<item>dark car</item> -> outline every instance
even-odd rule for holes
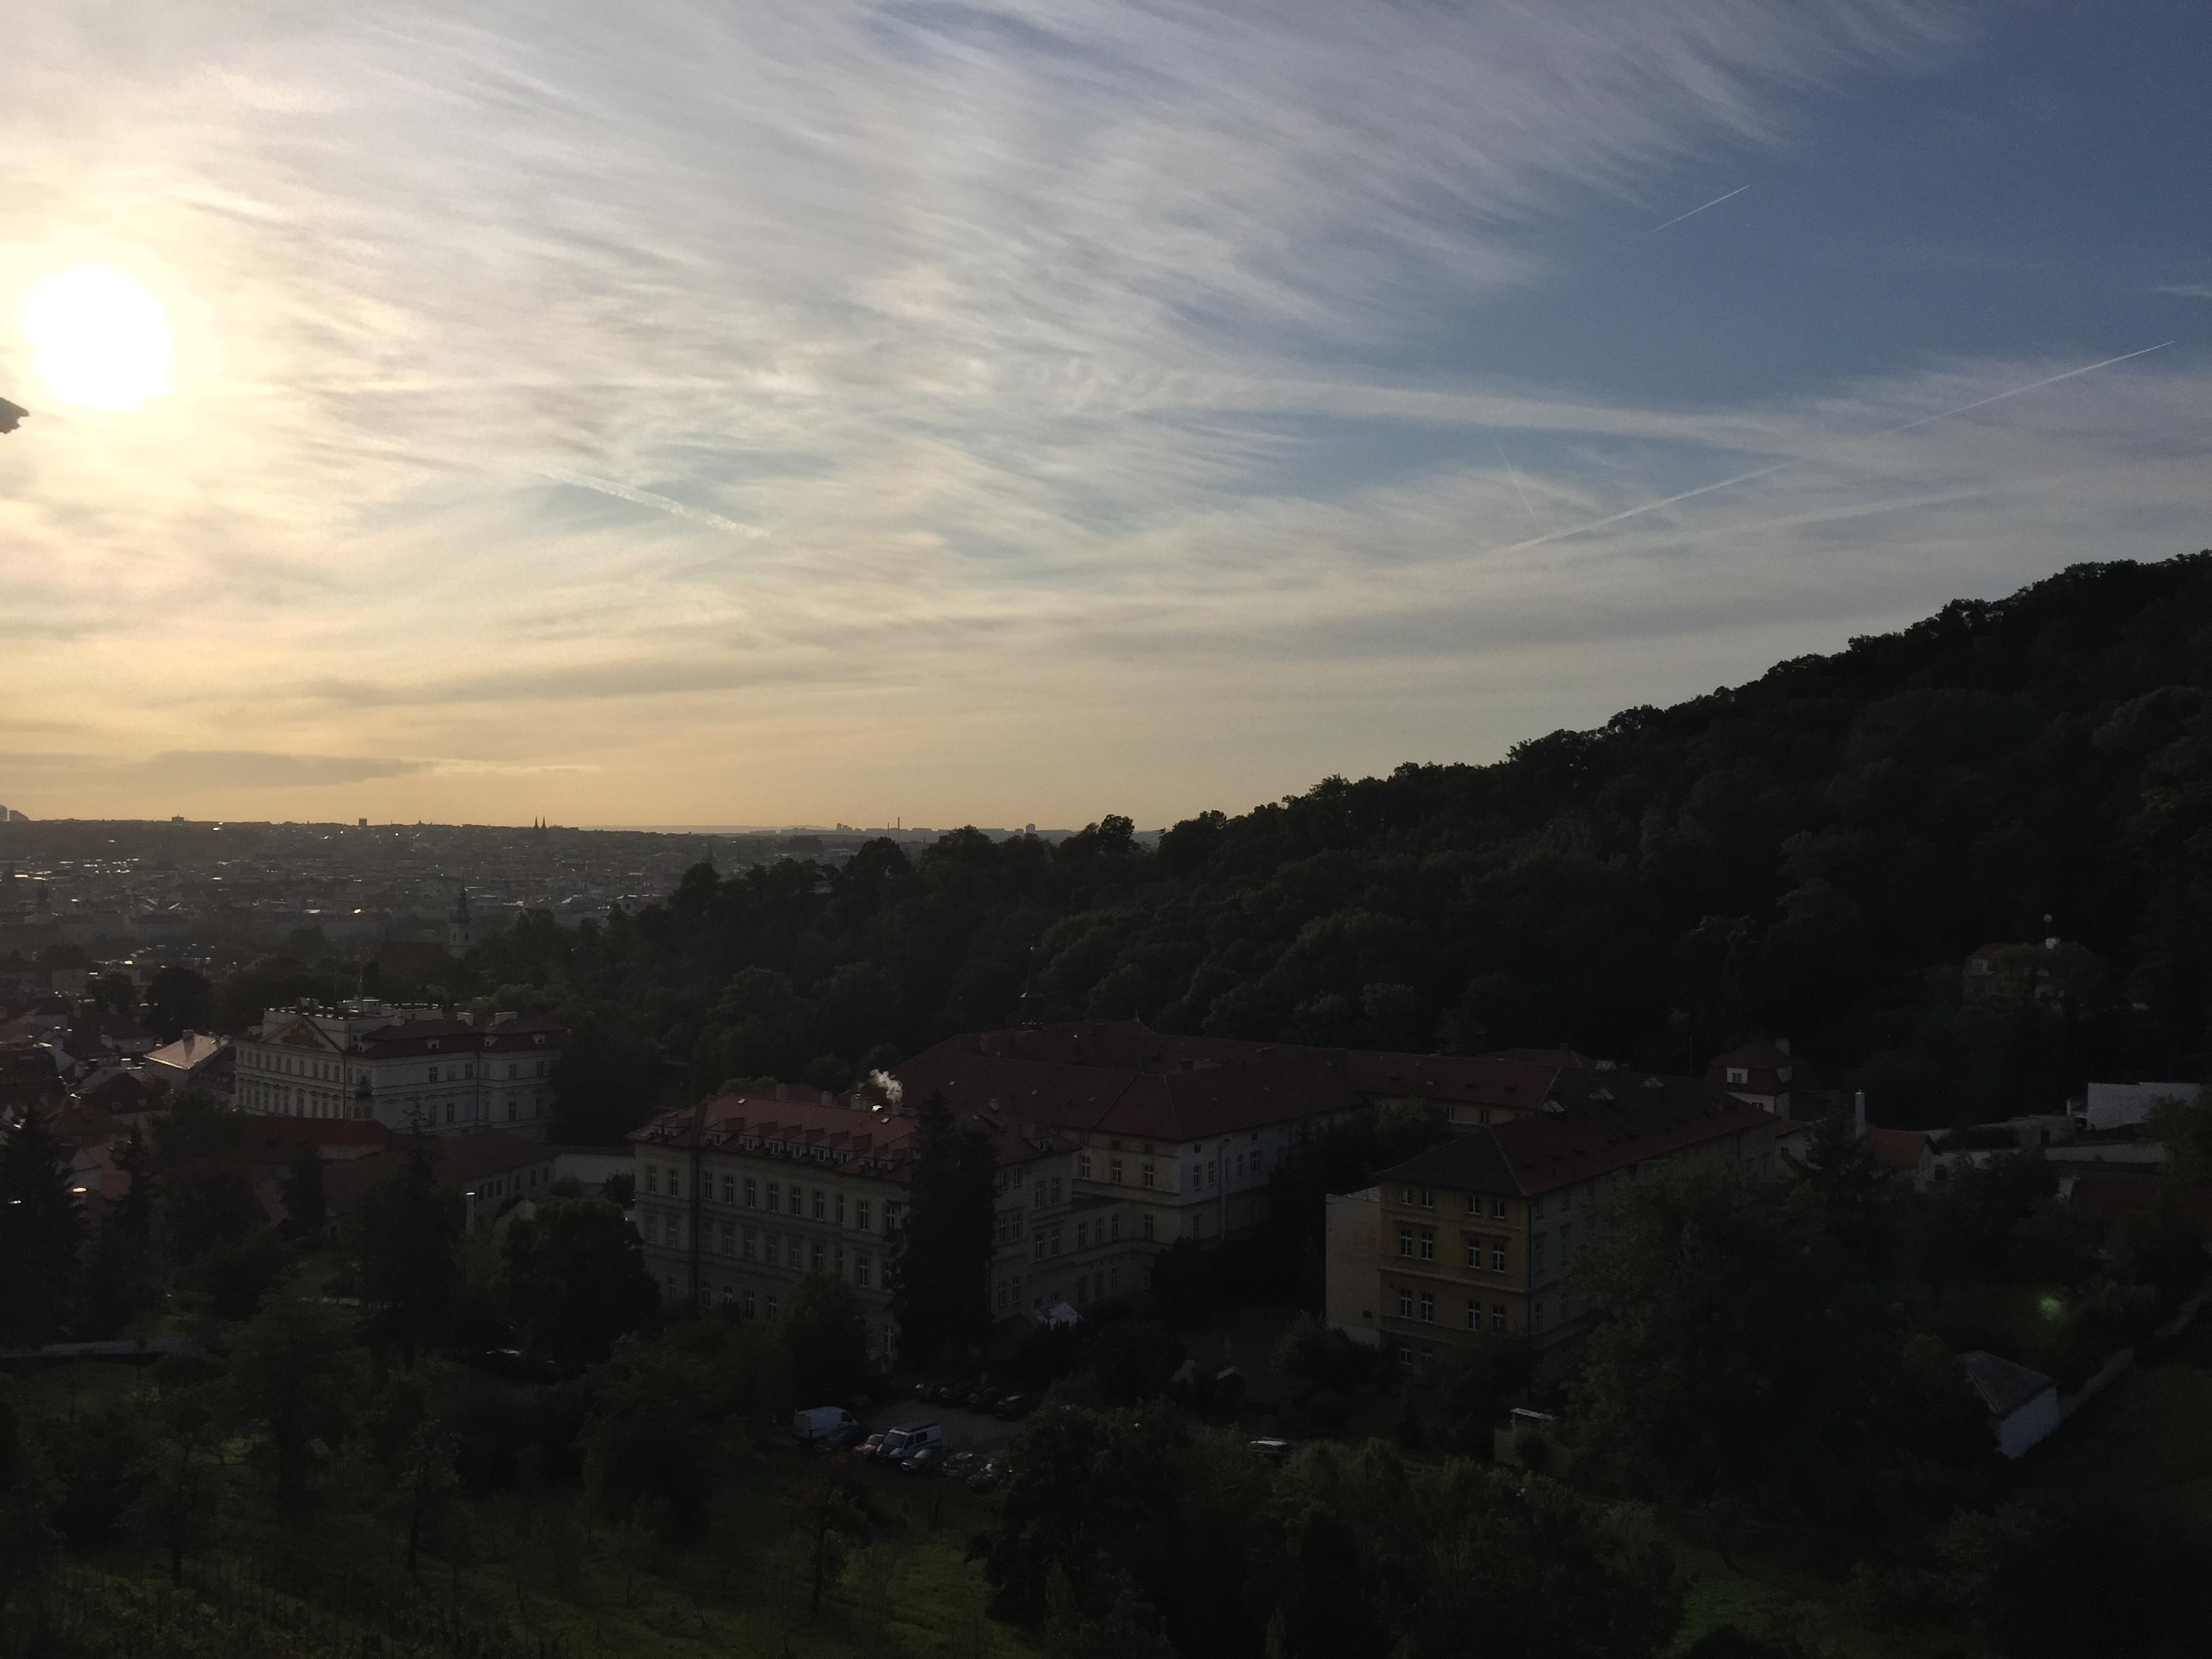
[[[884,1432],[879,1431],[868,1436],[866,1439],[853,1449],[857,1457],[872,1459],[881,1447],[885,1437]]]
[[[967,1395],[979,1385],[979,1380],[972,1377],[950,1379],[942,1385],[933,1397],[939,1403],[955,1406],[963,1403]]]
[[[1279,1467],[1285,1462],[1292,1449],[1290,1442],[1278,1437],[1257,1437],[1249,1442],[1249,1449],[1267,1461]]]
[[[1018,1394],[1011,1394],[1001,1397],[994,1408],[992,1414],[1001,1420],[1016,1421],[1027,1415],[1037,1403],[1033,1396]]]
[[[904,1459],[899,1466],[908,1474],[933,1477],[939,1473],[942,1461],[939,1447],[933,1444],[921,1447]]]
[[[940,1376],[917,1379],[912,1386],[911,1394],[915,1399],[930,1400],[934,1398],[938,1389],[943,1386],[946,1379]]]
[[[987,1384],[977,1389],[966,1396],[965,1404],[969,1409],[978,1412],[988,1412],[994,1408],[1003,1396],[1002,1391],[994,1387]]]

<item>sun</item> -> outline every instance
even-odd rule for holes
[[[52,396],[66,403],[106,410],[133,410],[174,387],[175,343],[167,312],[160,298],[139,281],[110,264],[86,264],[47,275],[30,285],[17,314],[21,332],[33,351],[32,368]]]

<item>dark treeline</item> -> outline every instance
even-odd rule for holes
[[[573,933],[535,918],[477,951],[473,988],[501,1006],[562,1011],[582,1033],[563,1083],[567,1134],[611,1135],[652,1103],[760,1075],[833,1085],[954,1031],[1006,1022],[1029,989],[1042,1018],[1139,1016],[1161,1029],[1301,1042],[1456,1050],[1563,1042],[1631,1062],[1680,1070],[1749,1032],[1784,1031],[1839,1082],[1867,1087],[1881,1121],[1931,1127],[2056,1103],[2092,1073],[2195,1076],[2203,1063],[2212,913],[2200,852],[2212,744],[2212,554],[2160,563],[2079,566],[1997,603],[1960,601],[1903,632],[1778,665],[1753,684],[1522,743],[1497,765],[1412,765],[1357,783],[1340,778],[1235,817],[1212,811],[1176,824],[1151,849],[1111,816],[1060,845],[957,830],[914,857],[879,841],[840,868],[787,860],[725,878],[701,866],[663,905]],[[2055,933],[2067,948],[2015,953],[1991,996],[1963,994],[1961,959],[1984,943],[2033,943]]]

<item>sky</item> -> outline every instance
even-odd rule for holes
[[[34,816],[682,824],[1079,824],[1121,811],[1148,828],[1414,762],[1493,760],[1522,738],[1689,696],[2085,560],[2163,558],[2212,544],[2212,9],[2158,0],[2076,5],[1897,0],[1062,3],[313,4],[112,0],[22,11],[0,65],[0,392],[33,412],[0,449],[0,803]],[[158,298],[173,332],[173,388],[129,410],[64,402],[17,321],[43,278],[106,265]]]

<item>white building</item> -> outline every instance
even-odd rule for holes
[[[317,1118],[374,1119],[400,1133],[417,1122],[441,1133],[495,1127],[542,1139],[550,1125],[553,1079],[568,1033],[552,1018],[500,1014],[481,1022],[447,1018],[433,1007],[392,1006],[368,999],[331,1010],[308,1006],[268,1010],[258,1033],[237,1042],[236,1103],[248,1112]]]

